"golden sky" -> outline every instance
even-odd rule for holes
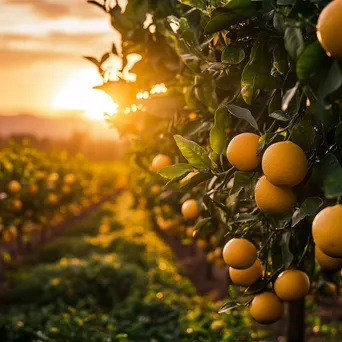
[[[111,48],[113,41],[118,39],[118,34],[114,32],[110,25],[108,15],[95,6],[87,4],[86,0],[0,0],[0,110],[0,114],[10,114],[25,113],[43,115],[56,115],[56,101],[75,107],[66,109],[77,109],[79,103],[87,99],[87,89],[101,81],[98,77],[97,73],[90,63],[82,59],[82,55],[89,55],[98,57]],[[69,98],[65,101],[67,94]]]

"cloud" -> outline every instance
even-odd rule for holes
[[[38,51],[22,50],[18,50],[0,49],[1,69],[16,68],[24,67],[28,68],[35,64],[38,64],[44,62],[56,62],[69,59],[75,56],[74,54],[63,52],[58,53],[50,51]]]
[[[24,6],[30,8],[32,12],[36,13],[46,18],[53,19],[63,17],[95,18],[106,15],[101,9],[93,5],[87,3],[86,0],[73,0],[71,1],[65,0],[4,0],[4,4],[8,6]]]
[[[14,54],[20,54],[21,56],[25,56],[31,52],[37,54],[41,53],[44,55],[46,51],[49,54],[55,54],[72,55],[81,57],[83,55],[92,55],[97,56],[111,49],[112,44],[115,39],[115,37],[111,31],[106,34],[98,33],[73,33],[51,32],[50,33],[42,36],[10,33],[2,35],[2,55],[6,50],[8,56],[12,56]],[[12,58],[7,56],[1,58],[3,62]]]

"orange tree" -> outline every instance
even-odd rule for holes
[[[122,39],[119,50],[115,47],[100,60],[86,57],[97,65],[105,81],[101,88],[120,104],[120,113],[108,119],[121,133],[132,137],[132,165],[135,169],[139,193],[148,197],[150,204],[173,204],[176,212],[182,212],[186,225],[194,227],[195,235],[208,242],[203,245],[213,260],[223,248],[223,259],[229,267],[231,281],[243,288],[230,287],[231,300],[221,311],[248,304],[252,317],[262,323],[271,323],[283,317],[284,302],[301,303],[290,307],[290,313],[298,322],[304,318],[298,309],[311,288],[313,294],[326,284],[324,278],[338,283],[338,274],[332,272],[341,269],[342,245],[339,221],[342,217],[342,207],[338,204],[342,191],[342,127],[340,116],[342,73],[339,59],[342,55],[341,29],[339,23],[342,1],[267,0],[263,1],[239,0],[195,0],[169,1],[130,0],[124,11],[117,4],[110,8],[109,1],[90,1],[110,14],[112,26],[121,33]],[[120,81],[111,81],[104,66],[111,53],[121,56],[124,68],[132,53],[140,54],[141,58],[131,70],[138,76],[135,83],[124,80],[122,69],[118,74]],[[168,91],[157,94],[152,86],[163,82]],[[302,329],[292,329],[296,336],[289,337],[291,341],[302,340]],[[324,272],[314,272],[318,263]]]
[[[117,185],[118,177],[113,177],[119,173],[111,169],[107,164],[105,167],[90,165],[80,154],[71,158],[64,152],[57,152],[47,155],[30,147],[25,142],[21,144],[11,143],[0,152],[0,242],[1,252],[6,251],[9,243],[17,242],[17,248],[23,248],[26,242],[30,243],[33,231],[40,231],[44,239],[46,229],[51,227],[74,215],[79,215],[81,211],[96,203],[105,196],[111,194]],[[11,256],[4,252],[1,257],[7,259]]]

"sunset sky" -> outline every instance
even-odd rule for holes
[[[0,0],[0,38],[1,42],[0,53],[0,114],[12,114],[25,113],[43,115],[57,115],[61,108],[56,108],[61,103],[66,107],[77,107],[68,109],[81,109],[83,98],[86,102],[88,89],[100,82],[96,71],[89,62],[82,59],[82,55],[100,56],[104,52],[110,49],[113,41],[118,39],[109,22],[109,17],[101,9],[89,4],[84,0]]]

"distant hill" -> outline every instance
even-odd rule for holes
[[[97,138],[115,140],[117,139],[117,133],[115,129],[110,129],[108,124],[104,121],[94,121],[83,118],[77,112],[67,118],[64,114],[63,117],[40,117],[28,114],[12,115],[0,115],[0,136],[5,137],[20,134],[26,134],[33,135],[39,138],[62,139],[69,138],[74,132],[85,133],[92,138]]]

